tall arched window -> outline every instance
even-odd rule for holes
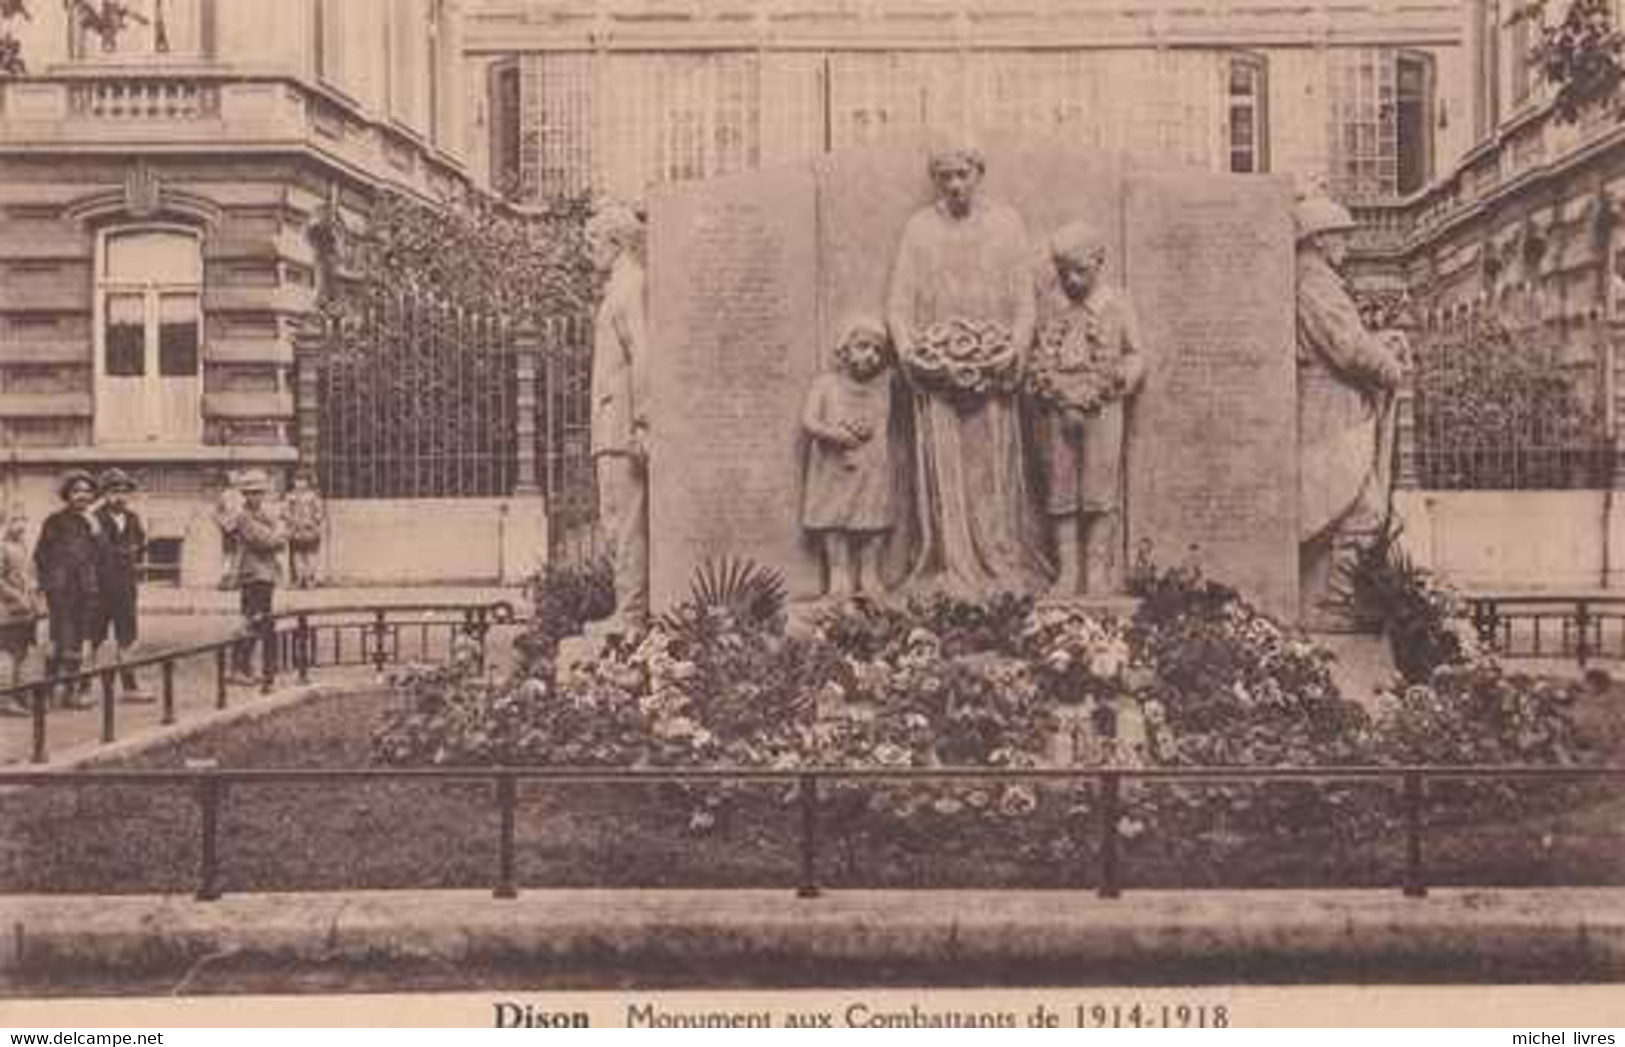
[[[100,238],[96,308],[98,346],[95,429],[99,444],[160,443],[195,445],[201,441],[202,427],[200,368],[202,265],[199,237],[193,230],[176,227],[108,229]]]

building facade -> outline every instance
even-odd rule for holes
[[[1625,581],[1625,531],[1612,494],[1625,480],[1618,440],[1625,384],[1620,379],[1625,310],[1625,125],[1604,107],[1585,109],[1574,122],[1558,118],[1553,92],[1529,57],[1540,25],[1510,18],[1513,0],[1470,0],[1462,14],[1468,47],[1474,140],[1463,156],[1423,190],[1403,200],[1359,209],[1368,226],[1362,265],[1372,281],[1403,288],[1421,325],[1422,378],[1431,367],[1460,367],[1487,353],[1463,335],[1476,320],[1491,320],[1505,330],[1519,362],[1516,381],[1556,389],[1560,396],[1494,398],[1477,409],[1476,438],[1469,442],[1424,402],[1412,404],[1401,464],[1407,529],[1419,557],[1470,588],[1585,590],[1616,587]],[[1530,416],[1511,420],[1499,416],[1522,403]],[[1546,17],[1559,18],[1567,4],[1554,1]],[[1615,4],[1615,25],[1625,13],[1625,5]]]
[[[629,5],[563,0],[485,0],[470,7],[467,34],[476,140],[474,166],[494,185],[523,197],[591,192],[636,199],[652,184],[808,159],[822,152],[878,141],[902,128],[951,123],[1019,129],[1173,165],[1248,173],[1275,172],[1324,183],[1345,200],[1396,200],[1420,190],[1471,144],[1473,127],[1465,27],[1457,0],[1410,4],[1314,2],[1287,7],[1263,0],[1102,0],[1032,5],[1001,0],[803,4],[717,0]]]
[[[315,308],[320,265],[310,232],[321,220],[363,213],[370,194],[385,185],[433,201],[468,185],[461,79],[461,16],[455,0],[129,0],[132,17],[117,35],[86,29],[60,2],[34,2],[30,20],[17,22],[27,75],[0,81],[0,501],[27,509],[36,523],[55,503],[54,480],[67,467],[120,465],[142,481],[153,538],[149,574],[204,585],[218,577],[219,543],[208,514],[228,471],[253,465],[281,477],[315,450],[320,391],[295,357],[299,335]],[[390,550],[375,550],[365,533],[369,506],[336,512],[329,547],[351,577],[389,569]]]

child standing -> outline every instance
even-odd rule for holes
[[[1117,547],[1123,497],[1126,403],[1137,394],[1146,376],[1134,309],[1126,293],[1101,279],[1106,260],[1106,241],[1090,226],[1075,222],[1056,231],[1049,244],[1058,289],[1042,304],[1041,323],[1028,380],[1043,409],[1040,418],[1043,469],[1047,489],[1045,509],[1052,524],[1060,572],[1051,592],[1060,597],[1116,592],[1121,583]]]
[[[843,598],[879,585],[879,558],[884,536],[893,528],[892,467],[889,432],[892,381],[886,328],[876,320],[865,318],[849,323],[835,352],[836,367],[817,376],[809,392],[802,421],[809,438],[802,523],[817,539],[828,579],[826,593]]]
[[[20,508],[0,514],[0,651],[9,661],[8,686],[15,687],[21,684],[23,667],[29,651],[35,642],[38,612],[26,541],[28,517]],[[25,713],[29,711],[25,701],[19,697],[12,707],[0,706],[0,714]]]
[[[313,486],[313,477],[308,467],[302,467],[294,473],[292,488],[284,504],[284,519],[287,526],[292,568],[292,582],[295,588],[314,588],[317,584],[317,566],[325,517],[325,510],[320,496]]]

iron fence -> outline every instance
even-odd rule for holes
[[[327,349],[313,359],[317,397],[317,472],[322,491],[332,499],[500,497],[512,494],[518,478],[518,361],[514,325],[498,315],[470,311],[403,288],[380,292],[367,309],[336,327]]]
[[[508,766],[294,768],[191,767],[179,769],[0,770],[0,787],[45,788],[151,787],[189,790],[196,799],[199,857],[195,896],[203,902],[225,895],[220,825],[229,794],[263,785],[334,787],[370,782],[485,783],[493,800],[492,888],[495,898],[516,898],[519,882],[516,842],[521,783],[631,787],[654,784],[773,783],[795,786],[795,814],[786,830],[796,834],[798,862],[796,896],[819,897],[826,822],[820,795],[832,783],[925,785],[956,782],[1088,784],[1096,798],[1093,829],[1100,898],[1119,898],[1128,884],[1120,833],[1135,804],[1124,788],[1137,782],[1209,787],[1358,783],[1397,783],[1404,831],[1404,858],[1398,881],[1406,897],[1427,895],[1426,839],[1429,785],[1441,781],[1575,782],[1625,778],[1625,765],[1572,766],[1367,765],[1363,766],[930,768],[756,767],[659,768]],[[369,666],[379,669],[411,657],[426,661],[449,656],[462,637],[474,645],[483,667],[490,630],[516,621],[510,604],[428,604],[284,612],[270,619],[256,632],[0,691],[0,702],[23,697],[31,702],[34,762],[46,762],[51,690],[88,681],[100,682],[103,743],[117,739],[115,680],[121,669],[158,668],[162,679],[162,724],[176,723],[176,665],[185,659],[213,659],[216,708],[229,706],[228,659],[236,645],[252,642],[261,657],[256,689],[267,694],[286,673],[305,683],[316,667]],[[1625,597],[1476,597],[1472,611],[1481,631],[1505,639],[1507,622],[1564,618],[1570,622],[1567,651],[1583,659],[1603,650],[1601,623],[1614,622],[1625,639]]]
[[[0,703],[27,704],[31,721],[30,761],[37,764],[48,762],[52,696],[57,690],[76,693],[85,686],[99,687],[100,740],[104,745],[117,740],[119,702],[116,685],[121,673],[156,668],[160,675],[160,726],[177,723],[177,666],[186,661],[211,661],[215,709],[227,709],[231,698],[233,655],[260,654],[256,690],[269,695],[281,675],[292,674],[300,684],[309,683],[311,671],[321,667],[370,666],[382,673],[386,666],[409,660],[431,661],[449,657],[459,636],[471,641],[480,670],[485,666],[489,630],[516,621],[512,607],[506,601],[486,604],[429,603],[386,607],[350,607],[278,613],[266,619],[256,631],[240,633],[218,641],[161,652],[75,673],[37,680],[0,691]]]
[[[1421,766],[1102,768],[803,768],[793,769],[727,768],[435,767],[413,768],[92,770],[69,772],[0,772],[0,787],[71,788],[132,786],[189,789],[197,799],[199,858],[195,898],[211,902],[224,896],[219,825],[228,793],[273,784],[333,787],[380,781],[487,783],[494,801],[492,893],[498,899],[516,898],[519,882],[516,841],[520,783],[631,785],[753,782],[795,785],[798,811],[791,829],[798,835],[797,897],[814,899],[823,893],[820,871],[821,787],[828,782],[904,783],[911,786],[941,782],[1089,782],[1099,800],[1095,826],[1099,897],[1118,899],[1127,885],[1119,825],[1131,808],[1123,787],[1136,781],[1205,786],[1259,785],[1288,781],[1321,784],[1355,782],[1398,782],[1403,813],[1405,854],[1399,882],[1404,896],[1421,899],[1429,893],[1425,851],[1427,789],[1431,781],[1571,781],[1625,778],[1625,766],[1603,765],[1583,767],[1425,765]]]
[[[1496,654],[1507,658],[1573,658],[1583,670],[1594,660],[1625,660],[1625,596],[1538,594],[1485,594],[1468,598],[1470,618],[1481,644]]]
[[[581,563],[598,551],[596,478],[592,455],[592,319],[584,315],[544,317],[539,328],[543,347],[537,435],[537,458],[540,462],[549,522],[550,563]]]
[[[1420,486],[1427,490],[1505,490],[1602,489],[1610,485],[1614,472],[1614,453],[1611,444],[1600,437],[1565,444],[1541,445],[1513,439],[1490,446],[1456,446],[1421,414],[1417,432],[1416,459]]]
[[[1598,369],[1563,364],[1551,346],[1526,328],[1514,330],[1493,315],[1475,315],[1433,331],[1417,346],[1411,403],[1418,482],[1426,490],[1517,490],[1606,488],[1612,484],[1615,455],[1600,408],[1602,384]]]

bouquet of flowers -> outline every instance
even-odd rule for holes
[[[917,334],[906,360],[910,373],[923,387],[971,398],[1014,390],[1017,357],[1010,328],[998,321],[980,321],[957,318],[936,323]]]
[[[1127,389],[1126,376],[1119,360],[1105,358],[1101,350],[1100,337],[1092,322],[1079,323],[1069,319],[1058,319],[1042,326],[1026,375],[1026,390],[1039,401],[1057,408],[1071,408],[1091,413],[1122,397]]]

